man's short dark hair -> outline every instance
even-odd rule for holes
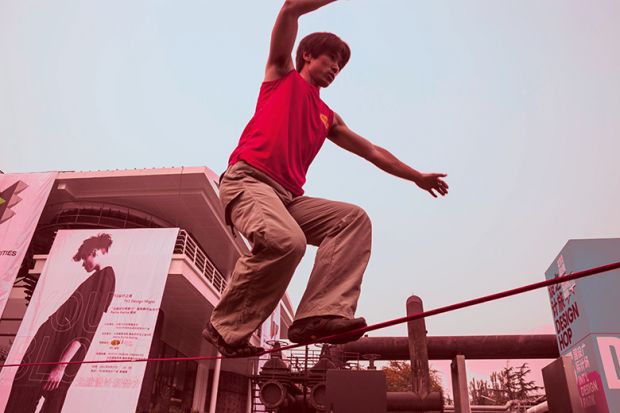
[[[303,53],[308,52],[312,57],[316,58],[324,54],[331,55],[329,54],[337,55],[340,61],[339,64],[341,70],[346,65],[350,58],[351,52],[348,44],[335,34],[327,32],[317,32],[308,35],[302,39],[297,49],[296,58],[296,69],[300,73],[305,64],[303,57]]]
[[[95,250],[101,250],[107,253],[109,248],[112,244],[112,239],[110,235],[106,233],[101,233],[96,236],[91,237],[85,240],[79,248],[75,255],[73,256],[73,260],[77,262],[87,257]]]

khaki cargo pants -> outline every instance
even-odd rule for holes
[[[252,246],[250,254],[241,256],[237,262],[227,287],[212,314],[211,322],[227,343],[234,345],[245,343],[251,335],[272,312],[284,294],[292,276],[305,251],[307,244],[318,246],[315,262],[307,287],[296,313],[296,319],[324,315],[335,315],[350,318],[354,316],[364,271],[369,260],[371,247],[371,223],[365,212],[360,208],[350,204],[303,196],[295,197],[270,177],[241,161],[230,167],[223,176],[220,185],[220,198],[225,210],[226,219],[249,240]]]

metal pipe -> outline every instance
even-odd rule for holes
[[[279,407],[284,404],[288,397],[288,392],[286,388],[280,381],[276,380],[269,380],[262,383],[260,387],[259,394],[259,398],[266,408],[271,410]]]
[[[554,359],[559,357],[559,353],[555,334],[547,335],[502,335],[480,336],[427,336],[428,359],[433,360],[452,360],[457,355],[464,355],[468,360],[479,359],[487,360],[494,359]],[[346,360],[357,358],[352,354],[380,354],[379,360],[410,360],[408,337],[364,337],[354,342],[337,346],[337,349],[344,351],[344,356]]]
[[[548,403],[546,401],[544,402],[539,404],[535,406],[531,407],[526,410],[526,413],[548,413],[549,411]]]
[[[422,412],[426,411],[443,412],[443,400],[442,395],[438,392],[432,392],[423,398],[411,392],[387,392],[387,412]],[[287,407],[287,411],[303,411],[304,408],[317,408],[304,399],[303,395],[290,396]],[[325,411],[320,409],[324,406],[320,406],[318,412]]]
[[[416,411],[443,411],[443,400],[442,395],[438,392],[431,392],[425,398],[411,392],[387,392],[387,410],[391,412]]]
[[[510,412],[510,406],[508,405],[499,406],[485,405],[472,405],[471,408],[472,413],[498,412]],[[444,413],[454,413],[455,411],[454,406],[449,406],[444,409]]]

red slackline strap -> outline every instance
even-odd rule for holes
[[[346,335],[363,333],[381,329],[399,324],[448,312],[528,292],[533,290],[614,270],[620,268],[620,262],[613,263],[577,272],[547,280],[527,285],[513,289],[426,311],[399,318],[338,334],[322,337],[310,343],[294,344],[270,349],[253,356],[257,357],[279,351],[292,349],[335,339]],[[130,363],[156,361],[195,361],[225,359],[229,357],[219,356],[172,357],[133,359],[72,361],[66,362],[40,362],[16,364],[1,364],[0,368],[9,367],[32,366],[68,364],[89,364]]]

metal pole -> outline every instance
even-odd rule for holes
[[[309,352],[309,347],[305,345],[305,355],[304,368],[304,372],[306,379],[304,381],[302,386],[303,390],[303,413],[307,413],[307,391],[308,389],[307,384],[307,380],[309,376],[308,362]]]
[[[455,413],[471,413],[471,410],[468,393],[466,372],[465,359],[464,355],[456,355],[451,364],[451,370],[453,393],[455,408]]]
[[[408,322],[409,349],[411,364],[412,378],[412,392],[424,399],[430,392],[430,376],[428,360],[428,352],[426,342],[426,331],[424,318]],[[423,312],[423,304],[421,298],[415,295],[408,298],[406,306],[408,316],[418,313]]]
[[[246,402],[246,413],[252,413],[252,405],[253,399],[252,401],[253,391],[253,387],[252,380],[248,378],[248,387],[247,394],[248,394]]]

